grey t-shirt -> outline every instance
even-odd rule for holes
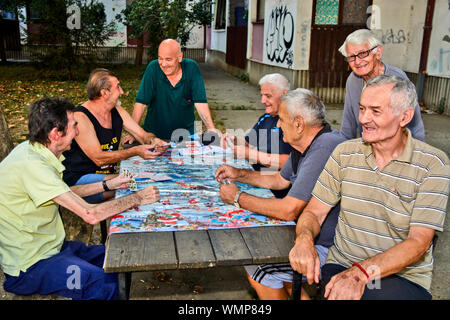
[[[285,179],[291,182],[292,187],[287,195],[305,201],[310,201],[312,190],[330,155],[337,145],[346,139],[335,130],[327,132],[319,133],[312,142],[310,146],[306,149],[303,154],[293,149],[288,159],[280,172],[281,176]],[[315,240],[315,244],[329,247],[333,244],[333,240],[340,207],[338,203],[330,212],[322,225],[321,231]],[[294,152],[298,152],[298,166],[296,172],[294,172],[293,164]]]
[[[365,84],[363,78],[352,72],[348,78],[346,84],[346,93],[343,116],[340,132],[342,135],[348,139],[353,139],[358,137],[358,131],[360,135],[362,131],[362,127],[360,124],[358,119],[359,113],[359,106],[361,94]],[[421,116],[420,106],[417,104],[415,107],[414,117],[407,126],[410,130],[414,138],[423,141],[425,140],[425,134],[424,125]],[[400,69],[384,63],[385,69],[385,74],[389,74],[397,76],[404,79],[408,79],[407,75]]]

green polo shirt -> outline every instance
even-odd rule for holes
[[[49,149],[39,143],[31,144],[26,141],[17,146],[0,164],[0,266],[5,273],[14,276],[18,276],[20,271],[24,271],[37,262],[59,253],[65,237],[65,233],[62,221],[58,211],[58,206],[52,199],[71,190],[61,179],[64,167],[61,163]]]
[[[198,65],[195,61],[188,59],[183,59],[181,63],[182,73],[182,79],[173,87],[170,82],[162,71],[157,60],[150,62],[147,67],[141,82],[139,90],[136,98],[136,102],[144,104],[148,106],[147,112],[144,124],[144,129],[163,139],[170,139],[174,130],[179,129],[187,129],[190,135],[194,133],[194,103],[206,103],[207,101],[205,88],[202,76]]]

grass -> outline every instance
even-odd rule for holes
[[[63,96],[71,99],[76,106],[87,101],[86,85],[90,70],[96,67],[106,67],[117,75],[124,91],[124,95],[121,98],[122,106],[131,114],[142,76],[145,70],[146,66],[138,67],[131,65],[99,65],[93,66],[89,69],[84,67],[77,69],[74,73],[74,79],[70,81],[61,78],[61,72],[35,69],[30,63],[8,63],[4,65],[0,65],[0,96],[2,97],[0,105],[4,112],[13,141],[17,144],[25,140],[28,130],[27,115],[29,106],[35,101],[44,97]],[[211,111],[214,123],[221,127],[222,123],[215,120],[214,112]],[[200,119],[195,111],[196,120]]]

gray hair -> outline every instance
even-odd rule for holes
[[[307,89],[302,88],[298,88],[290,91],[282,96],[280,100],[285,102],[287,109],[287,111],[291,118],[292,122],[296,116],[301,116],[304,120],[309,126],[316,126],[325,124],[325,112],[326,114],[325,106],[319,98],[311,91]]]
[[[383,74],[371,79],[366,83],[365,88],[373,86],[380,86],[384,85],[393,84],[392,92],[390,101],[389,105],[393,110],[394,114],[398,115],[405,111],[409,108],[414,108],[417,104],[418,100],[415,86],[410,80],[401,78],[394,75]]]
[[[268,74],[262,77],[259,81],[258,85],[261,86],[266,83],[269,83],[273,85],[281,91],[290,89],[290,84],[287,78],[284,76],[278,73],[274,73],[272,74]]]
[[[369,44],[370,48],[381,46],[383,45],[379,38],[370,30],[366,29],[360,29],[355,31],[348,35],[346,39],[342,45],[338,50],[340,51],[343,56],[347,57],[348,55],[346,51],[346,45],[349,44],[354,44],[358,45]],[[377,52],[377,48],[376,47],[373,52]]]

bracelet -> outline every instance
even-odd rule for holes
[[[368,280],[370,278],[369,274],[366,271],[360,264],[355,262],[355,263],[352,264],[352,266],[356,266],[357,267],[364,273]]]
[[[104,180],[103,179],[102,184],[104,191],[111,191],[108,187],[106,183],[106,180]]]

